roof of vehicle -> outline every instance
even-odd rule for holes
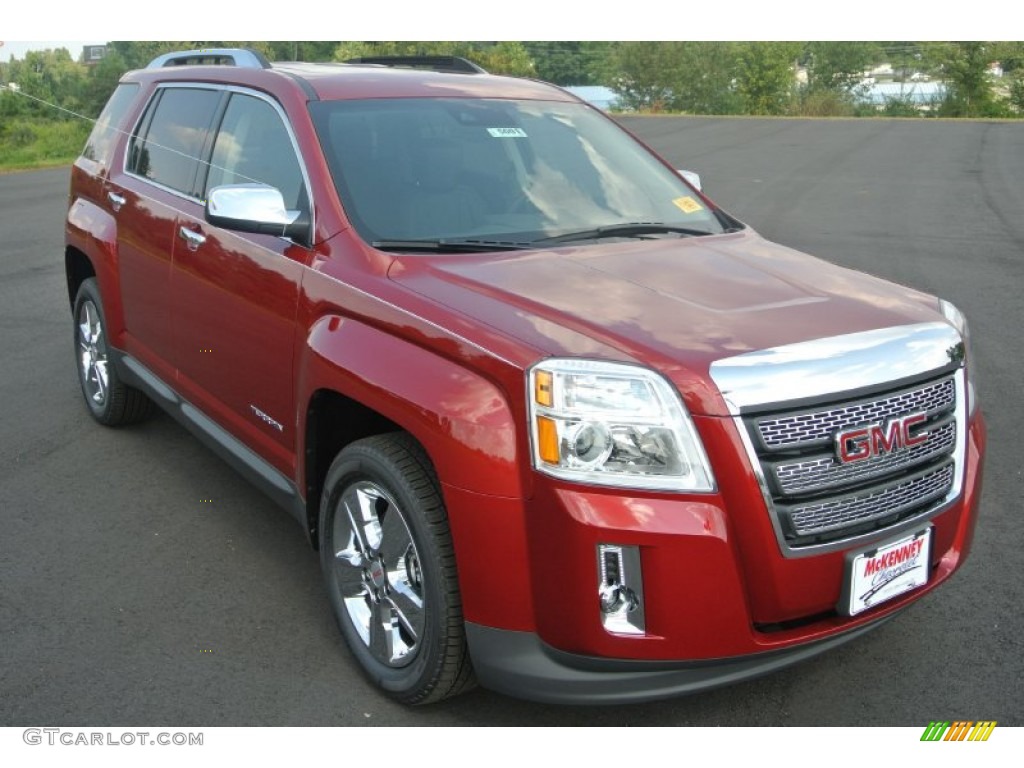
[[[574,97],[555,87],[539,81],[486,74],[466,74],[391,67],[369,64],[331,64],[282,63],[273,65],[271,69],[300,77],[309,83],[322,100],[363,98],[442,97],[460,97],[526,99],[574,101]]]
[[[271,88],[274,83],[281,85],[283,78],[299,85],[309,98],[325,100],[377,98],[490,98],[577,101],[576,97],[556,87],[541,81],[488,74],[469,62],[451,57],[421,57],[427,69],[415,67],[416,57],[397,57],[391,66],[382,63],[386,58],[375,59],[370,62],[322,63],[288,62],[271,63],[255,52],[244,49],[205,49],[165,54],[153,60],[147,68],[131,73],[129,79],[212,82]],[[449,64],[437,63],[446,58]]]

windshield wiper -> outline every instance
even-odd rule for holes
[[[480,252],[506,250],[518,250],[532,247],[530,243],[525,242],[478,239],[441,239],[403,240],[382,240],[374,241],[370,244],[375,248],[388,251],[421,251],[444,252]]]
[[[692,236],[703,236],[715,234],[709,231],[665,224],[657,222],[632,222],[606,226],[562,234],[533,241],[533,245],[542,245],[616,237],[630,237],[651,234],[659,234],[668,233]]]

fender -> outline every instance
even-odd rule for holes
[[[516,423],[505,396],[493,383],[445,358],[357,320],[334,315],[321,318],[311,328],[296,366],[299,372],[299,402],[305,404],[318,389],[334,390],[375,410],[413,434],[427,450],[443,483],[481,494],[517,499],[521,494],[517,456]]]
[[[358,320],[335,315],[321,318],[312,326],[297,362],[299,403],[306,404],[318,389],[330,389],[372,408],[410,433],[426,448],[440,479],[455,547],[465,620],[486,625],[525,630],[533,627],[529,570],[523,566],[529,562],[519,465],[528,458],[517,460],[516,420],[503,392],[494,384],[454,362]],[[304,463],[300,468],[300,477],[306,476]]]
[[[78,197],[70,205],[66,222],[66,245],[84,253],[92,265],[104,304],[108,337],[114,347],[123,348],[125,326],[120,296],[117,245],[117,222],[111,214],[88,199]]]

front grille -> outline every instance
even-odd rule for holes
[[[893,417],[917,412],[929,414],[951,411],[955,403],[955,386],[952,377],[925,386],[900,392],[883,398],[819,409],[778,417],[763,417],[755,421],[763,446],[769,450],[786,450],[828,443],[837,430],[859,425],[882,422]]]
[[[886,528],[929,510],[953,489],[956,469],[954,458],[957,436],[955,379],[949,375],[932,381],[871,396],[809,408],[748,416],[743,418],[760,462],[778,527],[792,549],[826,543]],[[916,445],[888,450],[883,446],[873,457],[847,463],[838,458],[837,435],[842,432],[878,426],[888,435],[887,426],[891,420],[923,413],[927,419],[912,430],[912,437],[927,437]]]
[[[812,458],[803,458],[769,463],[770,472],[779,491],[784,496],[793,496],[813,491],[845,486],[891,474],[897,470],[919,464],[934,456],[949,454],[954,449],[956,433],[956,421],[950,420],[944,424],[929,431],[927,441],[901,452],[887,454],[857,463],[843,465],[833,452]]]
[[[887,485],[840,498],[833,498],[822,502],[793,507],[777,506],[779,513],[787,519],[789,526],[797,536],[811,536],[850,526],[859,526],[865,523],[898,515],[907,509],[933,501],[945,495],[953,485],[953,466],[951,460],[938,469]]]

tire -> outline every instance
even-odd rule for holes
[[[107,426],[120,426],[138,422],[152,414],[155,405],[144,393],[125,384],[119,378],[107,341],[106,322],[98,287],[94,278],[89,278],[80,285],[74,304],[74,340],[77,362],[76,367],[84,399],[92,417],[98,422]]]
[[[475,683],[465,637],[453,545],[435,472],[423,448],[408,434],[396,433],[355,441],[339,453],[326,475],[319,520],[321,562],[332,608],[346,643],[368,677],[392,697],[406,704],[429,704],[471,689]]]

